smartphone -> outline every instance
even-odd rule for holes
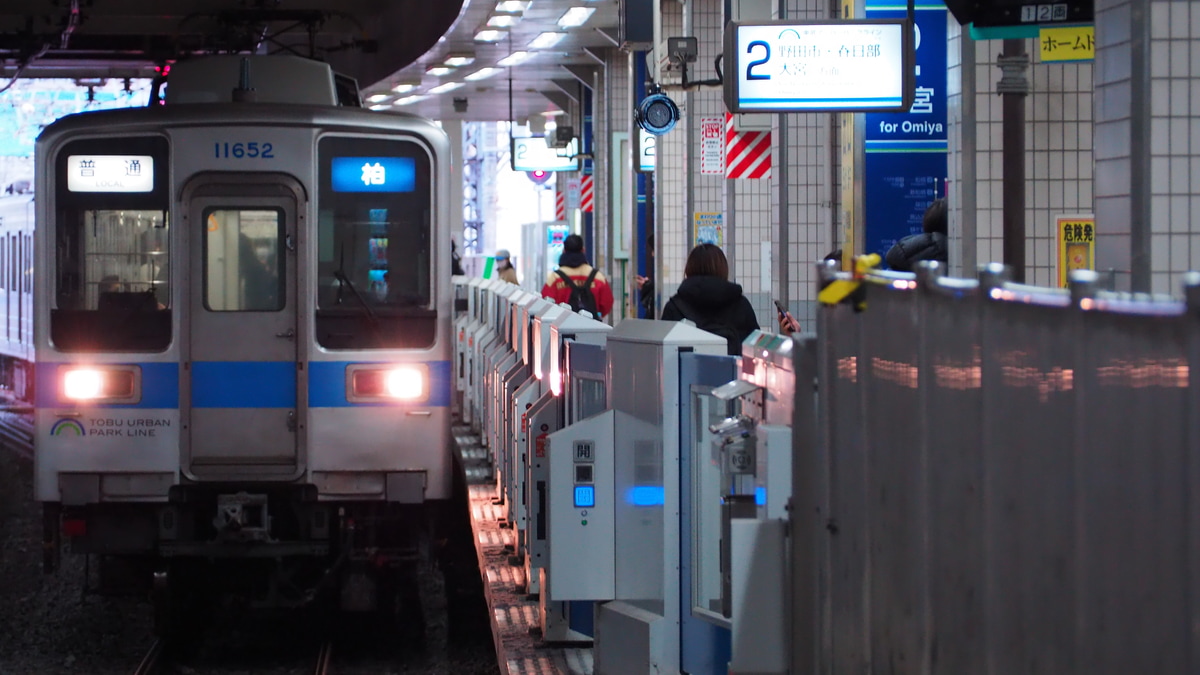
[[[786,318],[789,314],[786,308],[779,300],[775,299],[774,303],[781,318]]]

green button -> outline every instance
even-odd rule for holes
[[[586,519],[581,521],[582,525],[585,526],[589,523],[588,522]]]

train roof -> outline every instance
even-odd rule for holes
[[[268,124],[282,126],[354,127],[384,131],[414,131],[444,134],[440,127],[426,118],[408,113],[378,112],[355,107],[341,106],[241,102],[237,103],[193,103],[161,105],[111,110],[89,111],[65,116],[47,126],[39,135],[37,143],[41,145],[63,135],[90,131],[103,132],[105,136],[123,132],[136,133],[154,132],[171,127],[182,127],[243,124],[250,125]]]

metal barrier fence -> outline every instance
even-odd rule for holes
[[[1200,406],[1190,365],[1200,360],[1200,274],[1186,278],[1186,302],[1098,291],[1095,275],[1076,274],[1069,290],[1036,288],[1005,282],[1003,268],[990,267],[976,280],[948,279],[932,264],[914,274],[868,274],[862,312],[849,303],[820,308],[817,337],[798,341],[796,382],[819,381],[819,392],[796,386],[792,563],[793,673],[921,675],[1144,675],[1200,672],[1200,496]]]

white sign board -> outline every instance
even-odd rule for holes
[[[705,175],[724,175],[724,119],[720,117],[701,117],[700,122],[700,174]]]
[[[524,137],[511,139],[511,163],[513,171],[579,171],[577,140],[572,140],[566,148],[557,149],[548,147],[543,137]]]
[[[153,157],[148,155],[69,155],[67,162],[67,187],[70,192],[138,193],[154,191],[154,172]]]
[[[638,170],[642,172],[653,172],[656,167],[656,146],[657,136],[649,133],[639,127],[638,132],[640,148]]]
[[[907,20],[897,19],[798,22],[784,21],[728,24],[725,37],[725,53],[730,65],[725,78],[725,102],[730,112],[803,112],[906,111],[911,104],[914,76],[913,31]]]

